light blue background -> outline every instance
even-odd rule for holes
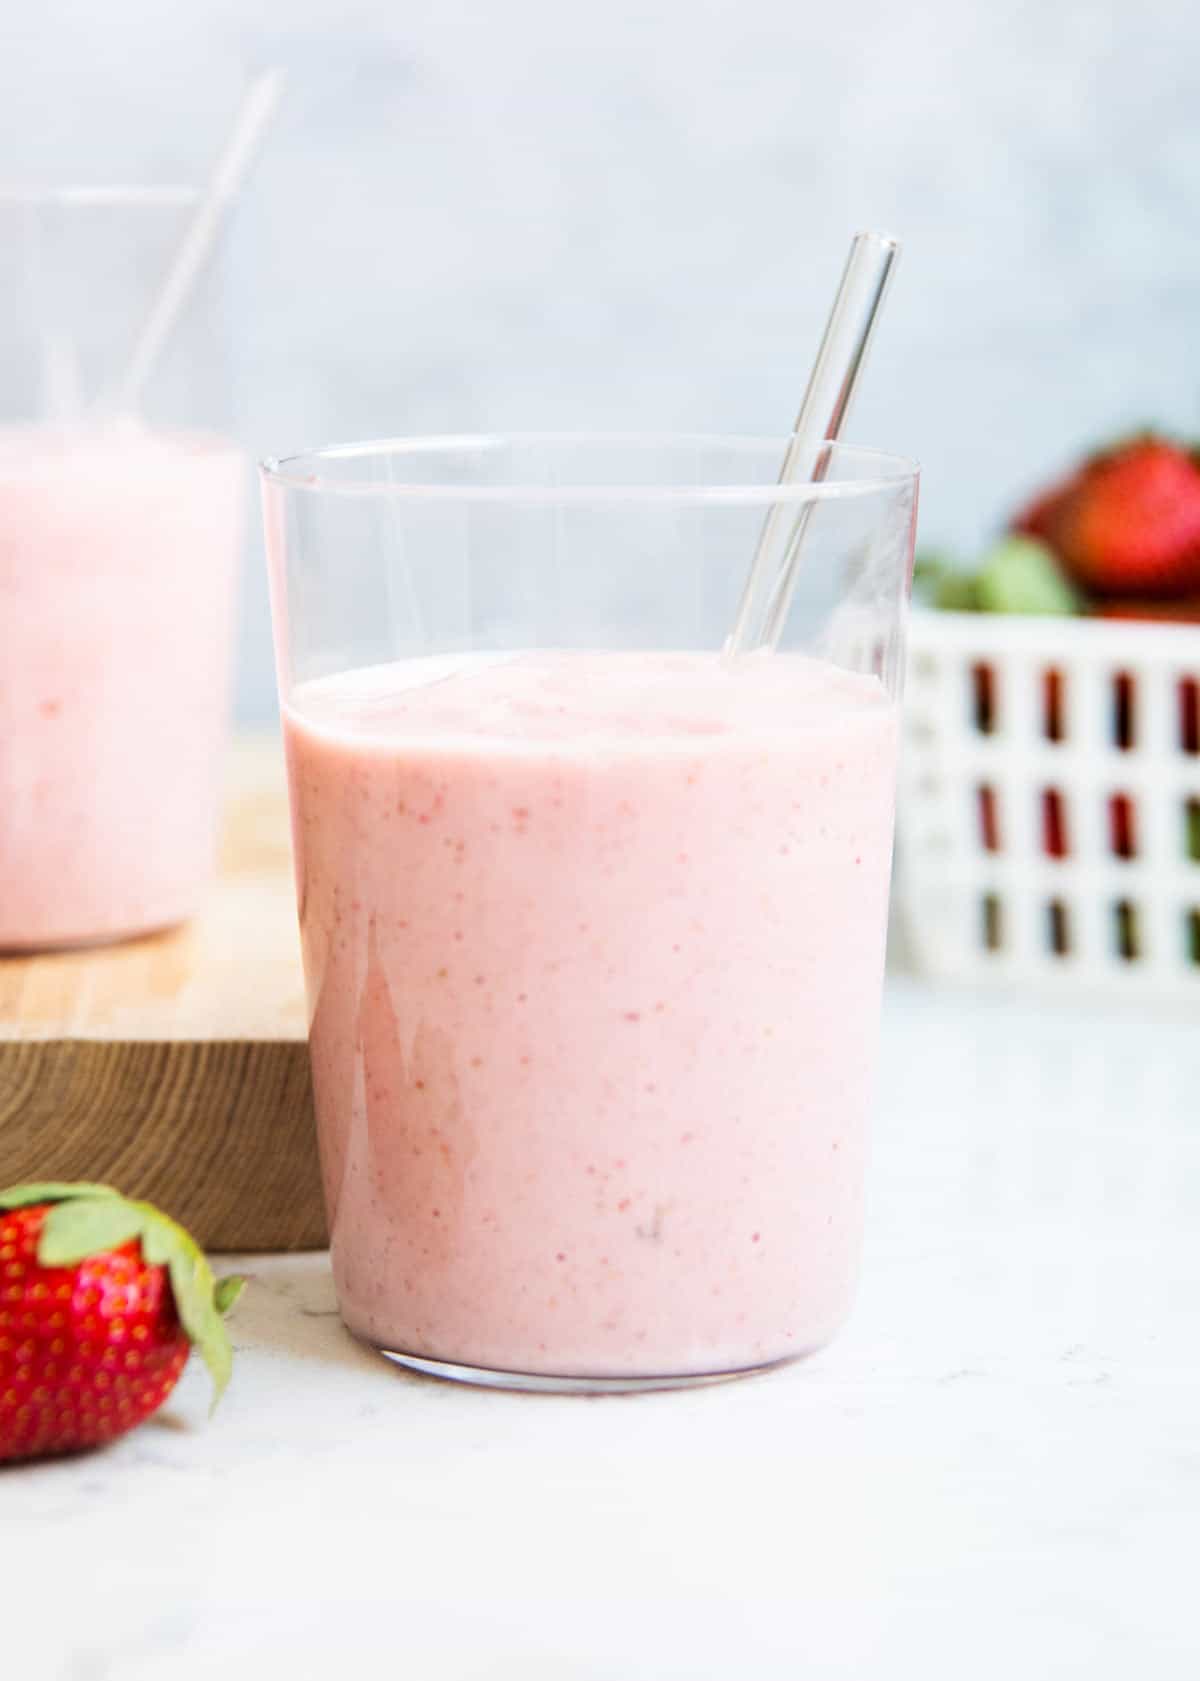
[[[215,293],[224,313],[238,433],[256,454],[334,438],[426,430],[526,427],[782,430],[790,423],[851,231],[872,224],[902,235],[907,251],[852,429],[854,437],[922,458],[924,541],[976,544],[1024,489],[1088,442],[1151,419],[1198,434],[1197,280],[1200,275],[1200,17],[1190,0],[856,3],[510,0],[426,0],[421,6],[351,0],[57,1],[0,24],[0,174],[11,180],[199,179],[252,66],[279,61],[292,72],[286,103],[226,243]],[[245,722],[270,717],[274,703],[261,555],[255,534],[248,549],[237,708]]]

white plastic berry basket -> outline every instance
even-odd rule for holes
[[[1149,990],[1200,1002],[1200,626],[917,611],[913,613],[906,694],[906,740],[901,769],[897,869],[898,904],[917,965],[940,978]]]

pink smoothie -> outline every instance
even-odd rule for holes
[[[226,715],[234,576],[241,535],[244,464],[233,447],[213,440],[137,430],[67,434],[31,429],[0,434],[0,948],[42,947],[111,938],[176,922],[195,910],[211,869],[219,757]]]
[[[876,680],[796,657],[776,656],[732,673],[709,655],[537,653],[475,662],[414,661],[299,686],[285,717],[316,1099],[337,1292],[349,1327],[383,1348],[509,1372],[606,1377],[722,1372],[801,1354],[825,1343],[849,1309],[859,1252],[866,1122],[875,1053],[892,830],[897,715]]]

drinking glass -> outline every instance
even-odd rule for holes
[[[820,1348],[848,1312],[857,1270],[891,856],[897,728],[918,476],[911,463],[865,450],[822,445],[821,482],[778,484],[787,438],[525,436],[414,439],[335,448],[263,463],[262,479],[323,1178],[340,1312],[353,1333],[410,1368],[502,1386],[591,1390],[672,1386],[767,1367]],[[722,651],[767,518],[784,543],[799,531],[795,586],[779,651]]]
[[[226,382],[213,339],[217,310],[199,310],[159,367],[142,417],[117,411],[111,398],[195,196],[189,189],[118,187],[0,192],[0,722],[0,951],[51,948],[115,939],[177,923],[197,909],[213,866],[220,758],[226,725],[236,564],[243,534],[245,463],[236,447],[208,428],[222,408]]]

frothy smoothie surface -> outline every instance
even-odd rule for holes
[[[897,714],[876,680],[789,655],[725,667],[715,655],[563,652],[404,662],[298,686],[285,713],[302,934],[310,1002],[313,1073],[339,1300],[352,1330],[389,1349],[493,1370],[599,1378],[719,1372],[804,1353],[827,1341],[849,1308],[859,1248],[865,1123],[875,1054],[893,812]]]

